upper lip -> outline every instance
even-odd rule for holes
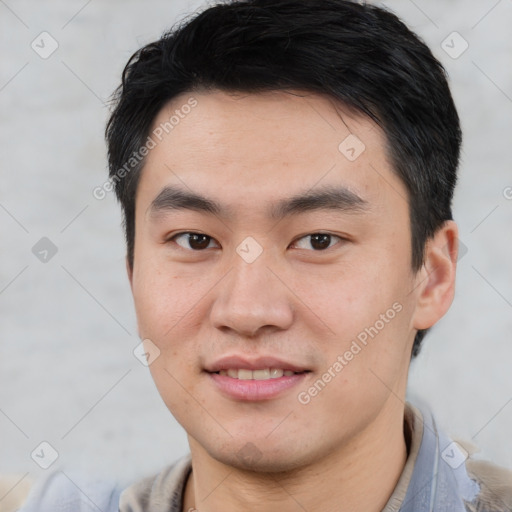
[[[307,368],[270,356],[259,356],[255,358],[248,358],[236,355],[232,355],[223,357],[210,364],[205,367],[206,371],[213,373],[221,370],[236,369],[240,369],[259,370],[269,368],[276,368],[286,370],[290,370],[294,372],[299,372],[308,371]]]

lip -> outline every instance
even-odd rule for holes
[[[270,356],[259,356],[256,358],[251,359],[237,355],[229,355],[221,358],[211,364],[206,366],[205,369],[208,373],[213,373],[221,370],[236,369],[242,369],[257,370],[269,368],[275,368],[297,372],[304,372],[310,370],[297,364],[292,363]]]
[[[283,376],[275,379],[261,380],[241,380],[227,376],[220,375],[216,373],[207,373],[208,377],[212,380],[214,385],[225,395],[230,398],[245,401],[257,401],[268,400],[276,397],[280,394],[298,385],[305,379],[309,372],[304,373],[300,373],[289,376]]]
[[[254,401],[269,400],[290,389],[302,382],[310,370],[298,364],[289,362],[272,356],[258,356],[253,359],[233,354],[221,358],[209,365],[206,365],[205,370],[219,391],[229,398],[246,401]],[[297,372],[304,372],[289,376],[283,376],[275,379],[259,380],[243,380],[217,374],[220,370],[237,369],[259,370],[268,368],[275,368]]]

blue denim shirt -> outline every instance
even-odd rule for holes
[[[468,453],[438,429],[430,411],[420,410],[407,403],[405,414],[404,430],[409,438],[408,458],[401,476],[383,512],[512,512],[512,474],[498,468],[505,480],[499,482],[500,494],[494,499],[493,489],[486,488],[485,502],[480,501],[481,484],[478,477],[467,474]],[[74,482],[63,472],[55,473],[35,487],[20,512],[90,512],[181,512],[184,488],[191,469],[191,458],[188,454],[158,474],[123,489],[103,481]]]

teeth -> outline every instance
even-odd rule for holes
[[[256,380],[265,380],[270,379],[270,369],[263,369],[259,370],[256,370],[252,371],[252,377]]]
[[[239,381],[240,380],[249,380],[253,378],[253,372],[250,370],[243,369],[239,369],[237,372]],[[229,372],[228,370],[228,374],[229,376]]]
[[[229,377],[241,380],[266,380],[279,378],[283,376],[289,376],[294,375],[295,372],[289,370],[285,370],[277,368],[268,368],[251,371],[250,369],[236,369],[220,370],[219,374],[223,376],[229,376]]]

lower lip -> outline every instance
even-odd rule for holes
[[[220,391],[232,398],[240,400],[253,401],[267,400],[275,397],[287,390],[292,388],[302,382],[308,373],[303,373],[271,379],[263,380],[241,380],[213,373],[208,374]]]

